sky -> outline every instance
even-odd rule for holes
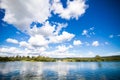
[[[17,56],[15,55],[24,56],[43,56],[59,58],[68,57],[93,57],[97,55],[104,56],[116,55],[120,55],[120,5],[120,1],[118,0],[36,0],[1,0],[0,3],[0,56]]]

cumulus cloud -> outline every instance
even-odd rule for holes
[[[69,41],[74,37],[75,37],[75,35],[71,33],[65,31],[61,31],[62,29],[63,28],[67,26],[67,24],[63,24],[61,23],[62,24],[59,23],[52,25],[47,21],[48,22],[45,22],[43,26],[39,27],[33,26],[33,28],[29,30],[29,33],[27,33],[31,36],[30,37],[28,41],[28,43],[32,44],[30,45],[39,46],[47,46],[49,44],[60,43],[64,42]]]
[[[99,46],[99,42],[97,41],[93,41],[92,46],[96,46],[95,47]]]
[[[45,1],[41,0],[36,0],[38,1],[30,0],[23,0],[25,1],[17,0],[2,0],[1,3],[1,8],[4,8],[6,12],[5,14],[4,21],[6,21],[11,24],[13,24],[19,29],[23,31],[27,30],[29,29],[29,25],[34,21],[42,23],[48,19],[48,17],[50,17],[51,16],[50,11],[50,5],[49,0],[43,0]]]
[[[68,49],[72,48],[71,44],[70,46],[60,45],[62,46],[57,46],[57,50],[56,51],[60,53],[67,52]]]
[[[21,41],[20,43],[19,41],[19,47],[25,47],[23,48],[33,49],[32,45],[31,45],[25,41]]]
[[[3,56],[18,56],[16,55],[23,56],[28,56],[29,54],[29,57],[32,51],[29,51],[31,50],[24,48],[26,49],[22,49],[15,47],[3,47],[1,48],[0,49],[0,55]],[[33,50],[33,52],[34,52],[34,51]]]
[[[50,25],[49,21],[45,22],[41,27],[38,27],[35,25],[30,29],[28,33],[30,36],[34,36],[40,34],[38,35],[42,35],[46,37],[51,36],[52,36],[54,31],[55,31],[55,25],[51,26],[53,25]]]
[[[50,43],[60,43],[66,41],[70,41],[74,36],[75,38],[75,35],[67,32],[65,31],[63,31],[61,35],[54,36],[50,37]]]
[[[83,35],[87,37],[92,37],[90,36],[95,35],[94,28],[95,27],[92,27],[86,30],[85,28],[82,32],[82,36]]]
[[[74,1],[67,0],[67,7],[65,8],[63,8],[63,6],[61,2],[59,1],[61,0],[54,0],[53,2],[52,9],[54,13],[59,15],[61,18],[68,19],[74,18],[77,19],[83,14],[84,14],[87,7],[89,7],[85,4],[85,0],[72,0]]]
[[[88,36],[88,31],[87,30],[83,30],[82,35],[84,35]]]
[[[48,42],[42,35],[37,35],[30,37],[30,39],[28,41],[31,45],[36,47],[39,46],[47,46]]]
[[[46,52],[43,54],[42,55],[51,57],[56,58],[60,58],[73,57],[82,57],[80,56],[82,55],[73,53],[67,52],[61,53],[57,53],[53,51],[51,52]]]
[[[74,40],[73,43],[73,45],[81,45],[83,43],[79,40]]]
[[[70,41],[72,40],[70,39],[74,39],[72,38],[76,36],[75,35],[71,33],[65,31],[61,31],[63,27],[64,28],[68,25],[66,24],[60,23],[56,23],[53,25],[50,24],[49,21],[46,22],[40,27],[35,26],[37,25],[34,26],[30,29],[28,34],[30,35],[30,39],[29,37],[28,41],[23,41],[19,42],[19,47],[23,47],[29,50],[30,50],[32,55],[34,54],[39,55],[41,53],[43,53],[43,57],[45,52],[48,53],[50,53],[45,51],[48,50],[53,46],[49,46],[52,44],[57,44],[64,43]],[[64,46],[57,46],[57,48],[55,49],[56,46],[54,46],[54,48],[52,52],[54,52],[58,53],[63,52],[69,50],[69,48],[72,48],[71,44],[70,46],[62,45]]]
[[[95,57],[95,53],[91,51],[88,52],[88,57]]]
[[[18,44],[18,41],[15,39],[9,38],[5,41],[7,42],[15,44]]]
[[[35,24],[31,29],[30,28],[28,34],[31,36],[33,36],[37,34],[43,35],[44,37],[48,37],[58,35],[62,29],[62,28],[66,28],[67,27],[67,23],[54,23],[54,25],[51,25],[49,21],[46,21],[46,23],[45,21],[41,27],[37,27]]]
[[[17,0],[18,1],[14,0],[1,0],[1,8],[5,9],[6,13],[5,11],[5,16],[3,20],[8,22],[9,23],[14,25],[19,29],[23,31],[27,31],[28,30],[30,25],[33,21],[36,22],[42,23],[46,21],[50,16],[51,18],[51,11],[52,11],[56,14],[57,14],[63,18],[67,19],[74,18],[78,19],[79,17],[80,16],[85,13],[85,11],[87,7],[86,3],[85,5],[85,0],[74,0],[72,1],[68,0],[67,3],[67,8],[63,8],[63,6],[60,0],[56,0],[52,1],[52,5],[50,2],[50,0],[43,0],[45,1],[39,0],[35,1],[31,0],[23,0],[25,1]]]
[[[16,56],[16,55],[24,53],[23,52],[23,51],[15,47],[4,47],[0,48],[0,55],[4,56],[8,55],[6,56]]]
[[[69,49],[73,47],[72,45],[67,46],[65,45],[59,45],[59,44],[71,41],[75,36],[75,34],[70,33],[62,29],[65,28],[69,25],[66,23],[52,22],[54,23],[48,21],[48,18],[52,16],[51,12],[53,11],[54,14],[58,14],[61,18],[68,19],[73,19],[73,18],[77,19],[83,14],[84,14],[87,7],[86,3],[85,5],[85,0],[72,0],[74,1],[67,0],[67,7],[65,8],[63,8],[63,6],[60,0],[54,0],[51,5],[50,2],[50,0],[43,0],[45,1],[39,0],[35,1],[31,0],[23,0],[25,1],[17,0],[1,0],[1,8],[4,8],[6,12],[5,11],[5,16],[3,20],[11,24],[12,24],[18,29],[23,32],[27,32],[25,33],[30,37],[25,41],[20,41],[18,42],[17,40],[10,38],[9,37],[6,41],[10,43],[19,44],[18,48],[14,47],[9,48],[11,49],[4,47],[6,48],[0,48],[1,53],[7,53],[12,52],[18,55],[18,53],[20,53],[19,55],[37,55],[41,54],[44,56],[51,54],[53,57],[54,53],[53,55],[54,52],[57,57],[57,55],[60,56],[75,56],[75,54],[69,54]],[[55,49],[52,51],[48,51],[47,53],[47,50],[51,44],[56,44],[60,46],[54,46]],[[79,40],[76,40],[72,43],[75,45],[80,45],[83,43]],[[35,25],[31,27],[30,26],[32,22],[36,22],[41,24],[41,26],[37,27],[37,25]],[[19,34],[21,33],[17,32],[15,33]]]

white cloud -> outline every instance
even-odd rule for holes
[[[41,35],[34,35],[36,36],[31,36],[29,40],[28,41],[32,46],[36,47],[39,46],[37,47],[42,46],[47,46],[48,45],[48,41]]]
[[[84,35],[88,36],[88,31],[87,30],[83,30],[82,35]]]
[[[15,47],[3,47],[1,48],[0,49],[0,55],[3,56],[18,56],[16,55],[23,56],[29,56],[27,55],[32,56],[30,55],[32,51],[28,50],[30,49],[24,48],[26,49],[22,49]]]
[[[60,43],[66,41],[70,41],[74,36],[75,38],[75,35],[67,32],[65,31],[63,31],[61,35],[54,36],[50,37],[50,43]]]
[[[57,44],[66,42],[71,40],[75,35],[67,32],[66,31],[62,31],[60,30],[65,27],[66,27],[66,23],[64,26],[64,24],[56,23],[55,25],[51,25],[47,20],[43,26],[39,27],[33,26],[33,27],[28,34],[30,35],[30,37],[27,41],[23,41],[19,42],[19,47],[23,48],[21,47],[23,47],[27,49],[33,50],[32,52],[36,51],[35,52],[37,55],[37,51],[38,52],[42,49],[38,49],[42,47],[46,48],[41,50],[46,50],[49,46],[50,44],[54,44],[58,43]],[[62,32],[61,34],[60,31]]]
[[[69,41],[74,37],[75,37],[75,35],[71,33],[65,32],[67,31],[61,31],[62,30],[62,28],[66,27],[68,25],[66,24],[61,24],[59,23],[52,25],[47,21],[48,22],[44,22],[46,23],[42,26],[40,28],[35,26],[31,29],[30,29],[28,34],[30,35],[30,39],[28,41],[31,45],[46,46],[49,44],[60,43],[64,42]],[[60,34],[60,30],[61,32]]]
[[[41,27],[37,27],[36,25],[32,27],[33,28],[29,30],[28,34],[31,36],[33,36],[39,34],[44,36],[45,37],[55,36],[59,34],[62,29],[63,28],[67,27],[67,24],[59,23],[54,23],[54,25],[51,25],[49,21],[46,21]]]
[[[62,24],[58,23],[56,24],[58,25],[56,30],[54,34],[57,35],[59,34],[62,29],[67,27],[68,26],[67,22],[66,24]]]
[[[31,45],[25,41],[21,41],[20,43],[19,41],[19,46],[22,47],[28,48],[29,49],[33,49],[32,45]]]
[[[95,57],[95,53],[91,51],[88,52],[88,57]]]
[[[57,50],[56,51],[60,53],[68,52],[66,51],[71,48],[72,48],[71,44],[70,46],[60,45],[62,46],[57,46]]]
[[[33,28],[29,30],[28,34],[31,36],[34,36],[40,34],[38,35],[42,35],[46,37],[51,36],[52,36],[55,29],[55,25],[51,26],[53,25],[50,25],[49,21],[47,21],[42,25],[44,26],[39,27],[35,26],[37,25],[33,26]]]
[[[8,53],[12,52],[14,55],[14,53],[17,55],[39,55],[40,53],[44,55],[44,56],[47,55],[52,54],[51,56],[65,57],[66,56],[77,56],[73,53],[74,54],[70,53],[69,55],[69,49],[74,47],[72,45],[66,46],[67,45],[54,46],[56,49],[47,52],[47,48],[49,51],[49,45],[58,43],[56,45],[63,44],[72,40],[75,36],[75,34],[70,33],[66,31],[61,30],[69,25],[66,23],[60,23],[52,22],[55,24],[53,24],[46,20],[51,16],[51,13],[52,9],[54,13],[65,19],[71,19],[73,18],[78,19],[81,15],[85,13],[86,7],[85,0],[81,0],[67,1],[67,8],[63,8],[61,2],[58,1],[60,0],[54,0],[52,4],[49,3],[49,0],[43,0],[45,1],[39,0],[35,1],[31,0],[23,0],[25,1],[17,0],[2,0],[1,3],[1,7],[5,9],[6,11],[4,19],[4,21],[6,21],[11,24],[15,25],[15,27],[21,31],[25,32],[29,35],[29,39],[26,41],[22,41],[18,42],[17,40],[9,38],[5,41],[16,44],[20,44],[18,48],[14,47],[9,48],[11,49],[5,47],[1,48],[0,49],[1,52]],[[30,28],[30,24],[34,21],[35,22],[37,22],[42,24],[42,26],[38,27],[35,25]],[[80,45],[83,43],[79,40],[76,40],[72,43],[75,45]],[[17,32],[15,33],[19,34],[21,33]],[[56,6],[58,7],[55,7]]]
[[[41,0],[36,0],[38,1],[30,0],[23,0],[25,1],[17,0],[2,0],[1,3],[1,8],[4,8],[6,11],[4,19],[4,21],[6,21],[11,24],[14,24],[18,29],[23,30],[21,31],[27,30],[29,29],[29,25],[34,21],[42,23],[48,19],[48,17],[50,17],[51,16],[50,11],[50,5],[49,0],[43,0],[45,1]]]
[[[61,0],[54,0],[53,2],[52,9],[54,13],[59,15],[60,17],[65,19],[69,19],[73,18],[78,19],[79,17],[80,16],[85,13],[86,8],[89,7],[85,4],[85,0],[72,0],[74,1],[67,0],[67,7],[65,8],[63,8],[63,6],[61,2],[59,1]]]
[[[7,53],[5,54],[12,55],[13,53],[13,55],[17,54],[16,55],[20,53],[21,53],[23,52],[19,49],[15,47],[2,47],[4,48],[0,48],[0,53],[2,54]]]
[[[81,45],[83,43],[79,40],[74,40],[73,43],[73,45]]]
[[[95,27],[92,27],[90,28],[86,30],[87,29],[83,30],[82,35],[86,36],[87,37],[92,37],[90,36],[95,35],[94,28]]]
[[[92,46],[96,46],[95,47],[99,46],[99,42],[97,41],[93,41]]]
[[[63,31],[61,35],[57,36],[57,40],[60,41],[65,41],[65,40],[69,41],[76,35],[66,32],[67,31]]]
[[[10,43],[17,44],[18,44],[18,41],[16,39],[8,38],[6,41]]]
[[[37,56],[41,54],[39,53],[42,53],[47,49],[43,47],[39,47],[35,49],[30,49],[26,48],[22,49],[15,47],[3,47],[1,48],[0,49],[0,55],[5,56],[18,56],[16,55],[23,56],[29,56],[27,55],[32,56]]]
[[[58,14],[63,18],[67,19],[74,18],[78,19],[79,17],[80,16],[85,13],[85,11],[87,7],[86,3],[85,5],[85,0],[78,0],[70,1],[68,0],[67,3],[67,8],[63,8],[62,6],[63,6],[61,2],[59,1],[61,0],[54,0],[52,4],[51,5],[50,0],[43,0],[45,1],[39,0],[36,1],[32,0],[23,0],[25,1],[17,0],[18,1],[14,0],[2,0],[1,3],[1,8],[4,8],[6,12],[5,11],[5,16],[3,20],[6,21],[11,24],[15,25],[16,27],[22,31],[28,31],[30,29],[30,25],[33,21],[36,22],[42,23],[46,22],[46,21],[50,16],[51,18],[51,11],[52,11],[56,14]]]
[[[46,52],[42,55],[55,58],[60,58],[73,57],[82,57],[80,56],[82,55],[73,53],[67,52],[61,53],[57,53],[53,51],[51,52]]]
[[[38,48],[38,52],[43,52],[47,49],[44,47],[40,47],[42,48]]]

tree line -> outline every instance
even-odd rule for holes
[[[120,55],[115,56],[111,56],[101,57],[98,55],[94,56],[96,57],[85,57],[87,58],[83,57],[85,58],[80,57],[76,58],[52,58],[48,57],[38,56],[34,57],[33,55],[33,57],[25,56],[21,56],[7,57],[0,57],[0,61],[34,61],[47,62],[55,62],[59,61],[66,62],[92,62],[97,61],[95,62],[102,61],[120,61]]]

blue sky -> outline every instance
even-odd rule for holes
[[[46,1],[38,0],[39,1],[27,0],[22,1],[20,0],[1,0],[0,19],[0,56],[14,56],[18,55],[23,56],[37,56],[39,55],[53,57],[86,57],[90,56],[92,57],[96,55],[104,56],[113,55],[120,55],[120,15],[119,17],[120,11],[120,1],[116,0],[44,0]]]

